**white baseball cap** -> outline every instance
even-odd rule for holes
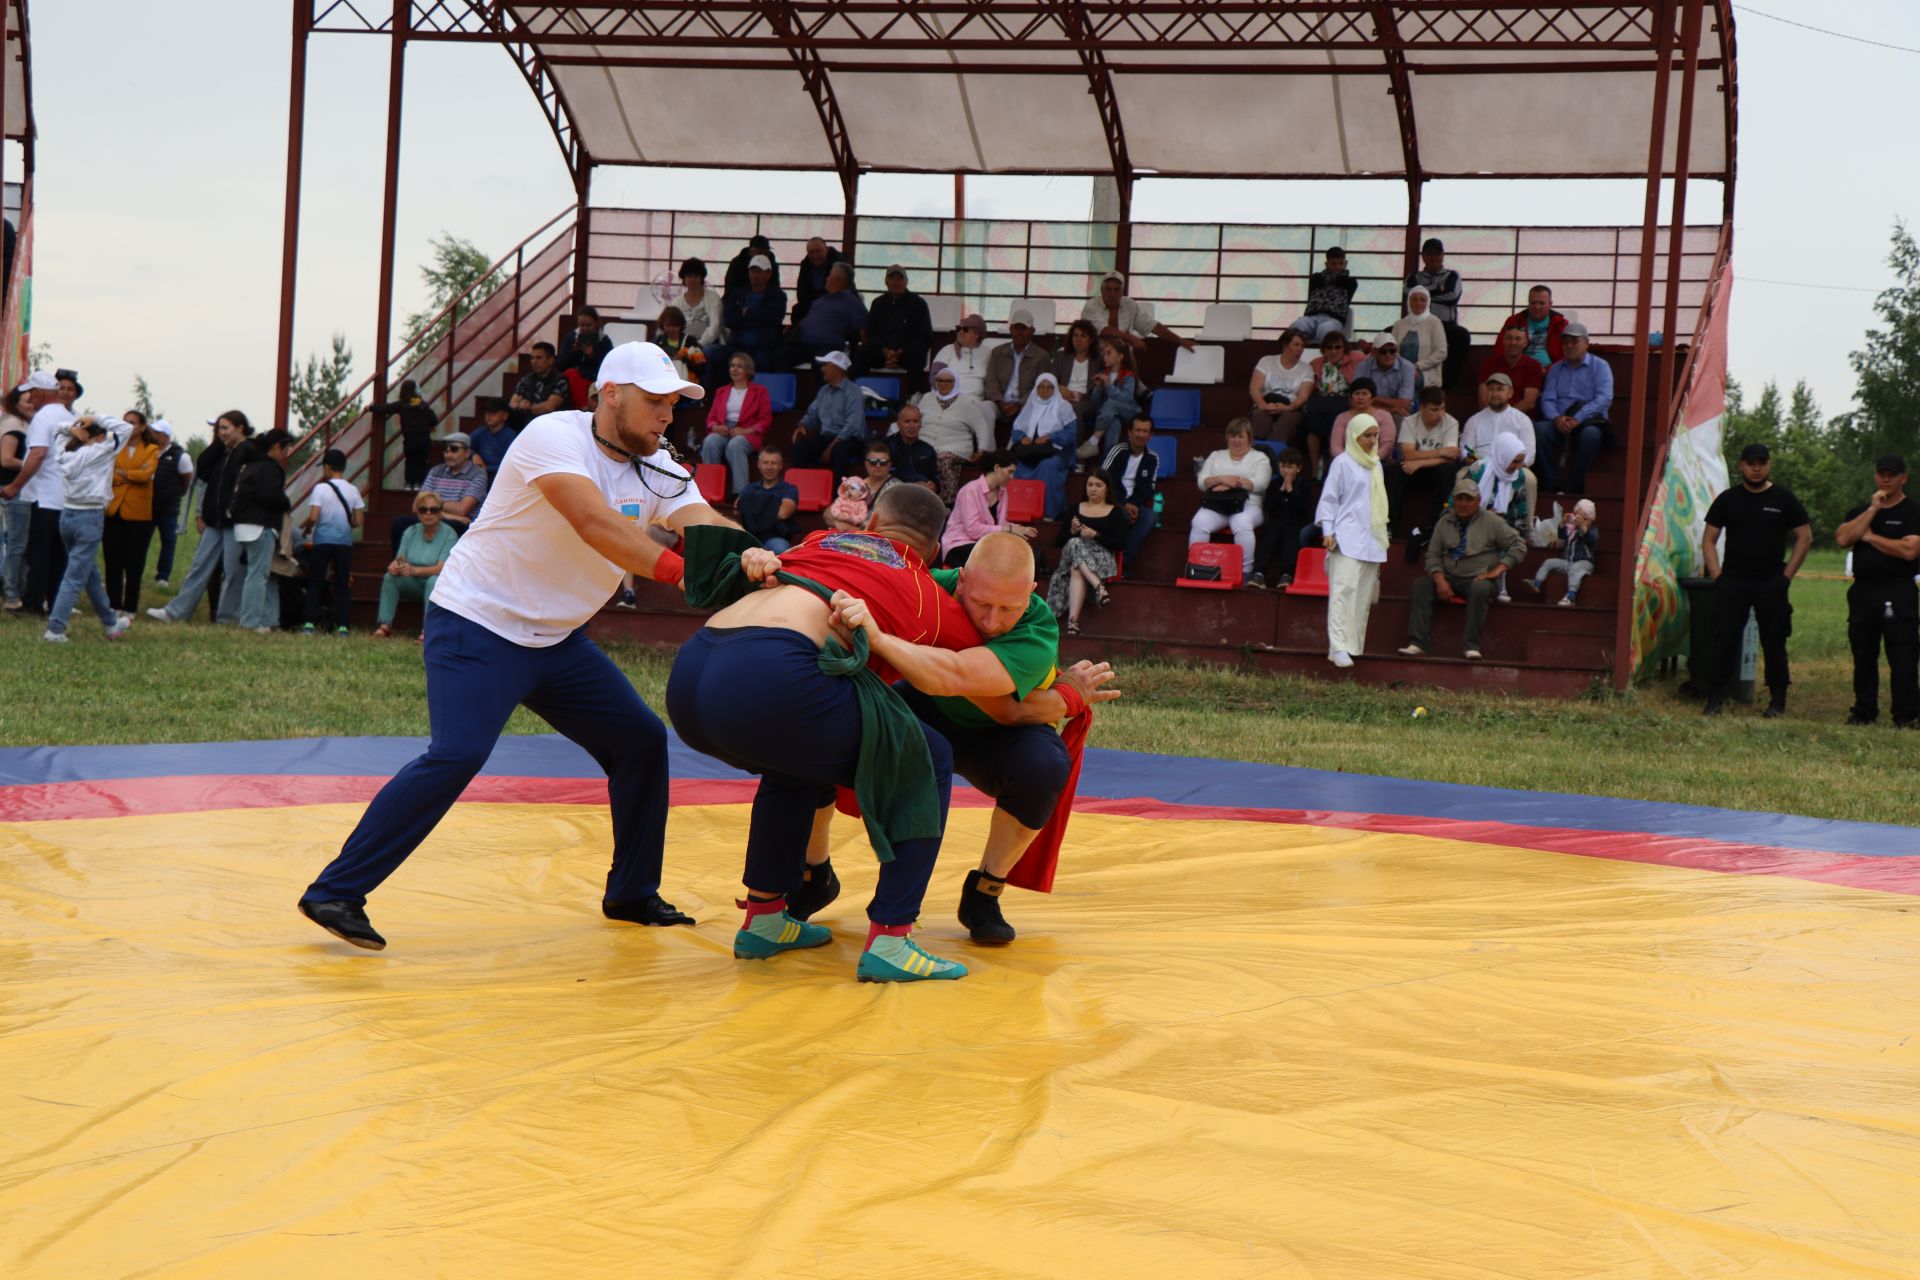
[[[1031,329],[1035,327],[1034,315],[1030,309],[1021,308],[1013,311],[1009,319],[1009,325],[1020,325]]]
[[[704,390],[700,384],[683,380],[677,372],[670,357],[656,344],[641,342],[629,342],[616,347],[602,361],[597,382],[601,388],[609,384],[634,385],[654,394],[680,393],[696,400],[704,397]]]
[[[817,358],[816,363],[821,364],[830,364],[844,371],[850,371],[851,364],[849,356],[845,352],[834,351]]]
[[[772,270],[772,262],[767,256],[755,254],[748,262],[749,269]]]
[[[58,382],[54,375],[44,370],[34,370],[21,386],[21,390],[52,391],[58,389]]]
[[[174,436],[174,429],[167,419],[162,418],[152,421],[149,425],[149,430],[165,435],[170,439]]]

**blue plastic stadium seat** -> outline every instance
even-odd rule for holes
[[[1158,458],[1157,477],[1162,482],[1177,475],[1179,455],[1177,441],[1169,437],[1154,436],[1150,438],[1149,446]]]
[[[1201,422],[1202,395],[1199,390],[1194,389],[1163,387],[1153,393],[1151,400],[1151,415],[1155,429],[1163,431],[1187,431],[1198,427]]]
[[[771,412],[778,413],[792,410],[797,402],[797,376],[791,373],[770,372],[754,374],[754,381],[768,388]]]
[[[857,385],[871,390],[896,405],[901,399],[901,379],[895,376],[871,375],[855,379]],[[868,397],[866,401],[865,415],[869,418],[885,418],[890,416],[890,409]]]

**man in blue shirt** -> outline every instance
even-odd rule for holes
[[[809,468],[820,466],[826,458],[837,479],[862,469],[867,433],[864,404],[859,386],[849,377],[850,359],[845,352],[832,351],[818,360],[822,384],[794,433],[791,450],[792,467]],[[828,300],[822,296],[812,310],[816,313]]]
[[[1614,390],[1610,365],[1590,353],[1588,331],[1582,323],[1570,321],[1561,333],[1564,356],[1548,369],[1539,403],[1540,416],[1536,421],[1536,467],[1541,490],[1583,495],[1585,474],[1604,443],[1612,437],[1609,416]],[[1564,449],[1570,455],[1563,486],[1558,455]]]
[[[1391,412],[1397,420],[1411,412],[1418,392],[1418,377],[1415,365],[1398,355],[1398,344],[1390,332],[1382,332],[1372,340],[1373,356],[1361,367],[1360,372],[1372,380],[1375,386],[1374,401],[1376,405]]]
[[[746,351],[754,360],[757,367],[775,369],[772,357],[779,340],[786,311],[786,296],[775,281],[772,260],[764,254],[754,254],[747,263],[747,287],[736,289],[730,285],[723,299],[723,323],[732,334],[735,349]]]
[[[485,468],[490,478],[497,478],[501,464],[518,431],[508,426],[509,407],[504,400],[494,397],[481,400],[482,426],[471,435],[472,458]]]
[[[776,360],[777,368],[794,368],[832,352],[857,350],[867,323],[867,310],[854,289],[852,267],[844,262],[836,262],[827,271],[825,292],[811,302],[804,315],[793,327]]]

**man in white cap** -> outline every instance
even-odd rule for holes
[[[723,324],[733,335],[734,349],[746,351],[754,360],[757,368],[774,370],[774,352],[780,341],[786,313],[786,296],[777,283],[772,259],[764,253],[755,253],[748,260],[745,287],[734,287],[731,281],[723,300]]]
[[[194,476],[194,461],[177,439],[177,433],[170,422],[162,418],[154,421],[148,429],[165,439],[154,479],[153,514],[160,547],[155,573],[157,588],[170,589],[177,537],[180,531],[180,513]]]
[[[1145,345],[1145,338],[1156,335],[1192,350],[1195,342],[1181,337],[1156,321],[1151,304],[1142,303],[1125,296],[1125,277],[1115,270],[1102,276],[1099,292],[1084,305],[1082,318],[1093,324],[1101,335],[1119,337],[1137,351]]]
[[[832,351],[817,359],[821,383],[791,439],[791,466],[804,469],[830,465],[837,479],[858,472],[862,469],[867,434],[864,399],[859,386],[850,379],[851,361],[845,352]]]
[[[513,709],[523,705],[585,749],[608,774],[615,848],[602,903],[606,917],[651,926],[693,923],[658,894],[668,808],[667,731],[616,665],[586,637],[585,624],[618,589],[624,571],[672,584],[681,581],[684,563],[647,533],[656,521],[676,533],[694,524],[730,524],[707,506],[663,439],[681,396],[701,398],[702,388],[679,377],[666,353],[650,343],[626,343],[606,357],[600,368],[598,409],[549,413],[531,422],[507,454],[483,511],[450,553],[426,615],[424,641],[431,746],[382,788],[337,857],[301,897],[300,910],[332,934],[367,950],[385,948],[364,911],[366,897],[427,837],[488,759]]]
[[[68,388],[75,385],[69,381],[65,387],[52,373],[36,369],[22,385],[29,393],[28,404],[32,414],[27,431],[23,465],[14,481],[0,491],[0,497],[25,500],[32,504],[27,540],[26,584],[23,598],[26,611],[47,614],[65,570],[66,550],[58,528],[64,504],[64,481],[52,455],[55,437],[74,421]]]
[[[1011,423],[1031,393],[1039,375],[1047,369],[1048,354],[1033,342],[1035,326],[1033,313],[1027,308],[1013,310],[1009,320],[1010,342],[995,347],[988,357],[985,384],[988,402],[994,405],[1001,425]]]

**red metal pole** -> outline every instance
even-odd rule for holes
[[[395,0],[393,8],[388,105],[375,346],[375,368],[373,390],[378,402],[390,399],[390,362],[397,199],[404,85],[404,63],[410,5],[408,0]],[[383,488],[386,474],[386,415],[374,415],[372,482]]]
[[[953,217],[956,222],[966,219],[965,204],[965,174],[957,171],[954,175],[954,208]]]
[[[1623,518],[1620,526],[1624,534],[1616,614],[1614,658],[1614,688],[1626,690],[1632,678],[1632,611],[1639,548],[1630,531],[1638,530],[1645,482],[1644,456],[1650,365],[1650,327],[1652,307],[1654,252],[1658,225],[1658,201],[1664,164],[1675,0],[1661,0],[1656,13],[1658,70],[1654,88],[1635,312],[1633,370],[1629,388],[1630,399]]]
[[[590,249],[590,224],[589,201],[593,162],[582,146],[578,152],[575,170],[576,205],[574,263],[572,283],[572,314],[577,315],[580,307],[587,304],[587,283]]]
[[[302,170],[307,41],[311,15],[310,0],[292,0],[293,12],[290,69],[290,91],[279,320],[273,425],[287,426],[291,392],[293,331]]]
[[[1131,204],[1133,192],[1131,176],[1115,175],[1118,204],[1118,218],[1115,241],[1115,270],[1131,282]]]
[[[857,206],[859,178],[857,170],[844,181],[844,211],[841,249],[850,267],[855,264],[858,242],[858,221]]]
[[[1421,213],[1423,186],[1423,180],[1417,177],[1410,176],[1408,180],[1408,221],[1405,235],[1402,272],[1402,282],[1412,275],[1419,263],[1419,247],[1422,238],[1420,233],[1422,228]]]
[[[1677,380],[1681,365],[1678,353],[1677,313],[1690,168],[1690,148],[1704,0],[1680,0],[1684,6],[1681,38],[1685,61],[1677,126],[1678,135],[1672,206],[1670,216],[1667,274],[1662,327],[1663,336],[1661,366],[1663,393],[1660,400],[1662,419],[1656,427],[1670,431],[1680,389]]]

